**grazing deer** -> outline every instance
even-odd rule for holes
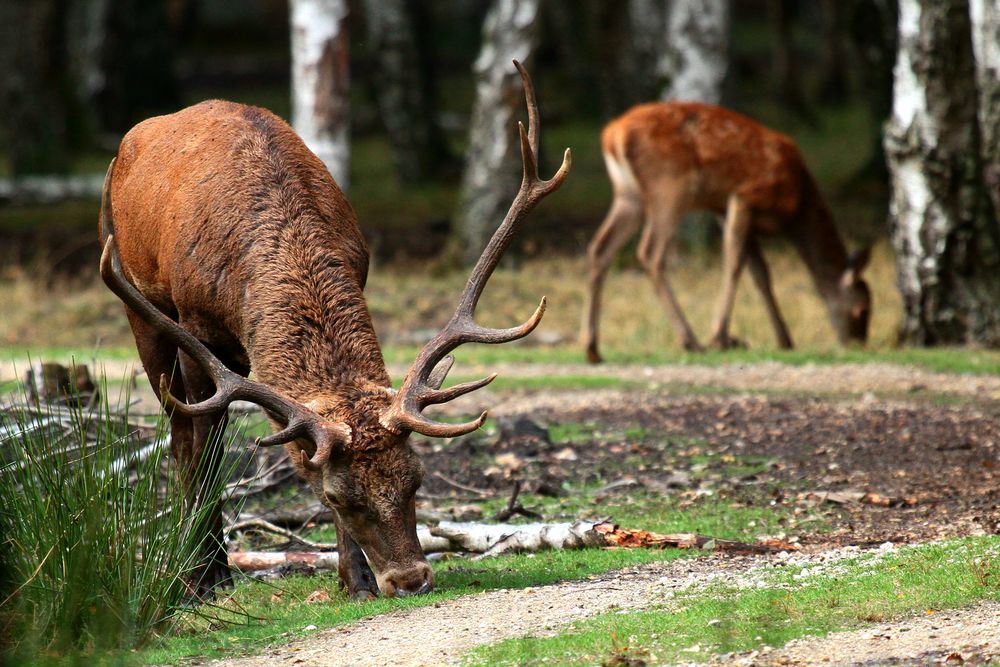
[[[538,202],[561,185],[570,167],[569,149],[553,179],[537,177],[538,114],[531,80],[521,64],[514,62],[523,79],[530,129],[519,125],[524,175],[517,197],[474,268],[451,320],[418,354],[398,391],[393,391],[363,294],[368,268],[368,251],[351,206],[324,166],[284,121],[263,109],[214,100],[140,123],[125,136],[105,180],[101,218],[103,279],[124,302],[144,368],[162,402],[171,409],[171,449],[196,503],[219,501],[201,496],[194,474],[199,465],[219,465],[217,434],[225,428],[227,406],[237,399],[262,406],[277,432],[258,441],[260,446],[284,445],[300,474],[335,514],[341,583],[355,598],[417,594],[433,589],[433,576],[417,540],[414,498],[423,476],[423,466],[407,441],[410,433],[453,438],[481,427],[487,413],[468,423],[442,423],[421,414],[426,406],[443,403],[487,385],[496,376],[441,389],[452,360],[449,353],[463,343],[504,343],[527,335],[541,322],[545,298],[528,321],[510,329],[489,329],[474,323],[474,312],[483,289],[525,217]],[[198,584],[199,594],[229,580],[220,513],[217,509],[208,553]]]
[[[715,106],[688,101],[638,105],[607,125],[602,134],[602,151],[613,189],[613,204],[589,247],[589,288],[583,323],[583,340],[589,362],[601,362],[598,346],[600,294],[609,265],[625,242],[642,228],[637,254],[685,349],[699,351],[703,349],[681,311],[669,281],[666,256],[685,212],[705,209],[723,215],[723,283],[710,345],[724,349],[738,343],[729,336],[728,329],[737,282],[745,262],[762,294],[780,347],[792,348],[792,341],[773,295],[770,277],[757,237],[780,234],[792,241],[811,273],[815,286],[827,305],[830,320],[841,343],[866,340],[870,306],[870,292],[860,274],[868,260],[868,251],[848,255],[833,222],[832,216],[794,141],[740,114]]]

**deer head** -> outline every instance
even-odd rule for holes
[[[870,290],[865,280],[860,276],[870,259],[870,248],[851,252],[847,260],[847,265],[841,275],[836,296],[833,302],[832,322],[841,344],[858,343],[866,343],[871,307],[871,297]]]
[[[216,385],[215,396],[190,405],[170,394],[168,378],[161,376],[158,391],[165,407],[192,417],[220,414],[235,400],[250,401],[262,407],[277,431],[257,441],[258,446],[284,445],[317,496],[333,509],[353,540],[362,548],[385,596],[425,593],[433,588],[433,576],[417,540],[414,500],[423,477],[423,465],[408,443],[410,432],[436,437],[453,437],[477,430],[486,419],[486,412],[470,422],[454,424],[435,421],[422,413],[427,406],[444,403],[489,384],[496,374],[480,380],[441,388],[454,360],[448,354],[463,343],[505,343],[528,335],[539,324],[545,308],[545,298],[526,323],[507,329],[488,329],[474,322],[475,310],[483,289],[527,214],[540,200],[561,186],[570,168],[570,152],[567,148],[562,165],[550,180],[540,180],[537,170],[538,141],[538,112],[532,82],[522,66],[514,62],[523,79],[529,121],[527,130],[519,123],[523,168],[522,183],[510,209],[476,263],[450,322],[419,352],[399,390],[374,385],[339,387],[338,391],[297,400],[230,370],[189,331],[160,311],[125,277],[115,244],[109,187],[114,161],[109,169],[102,202],[102,227],[106,236],[101,263],[102,278],[130,309],[161,332],[199,364]]]

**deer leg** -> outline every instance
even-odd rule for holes
[[[739,345],[738,341],[729,336],[728,329],[739,277],[747,258],[747,250],[751,221],[750,211],[746,207],[737,197],[733,196],[729,201],[723,232],[723,263],[722,288],[710,345],[719,349],[726,349]]]
[[[765,302],[778,344],[781,349],[793,349],[793,343],[779,309],[773,292],[771,278],[759,243],[752,236],[747,243],[747,253],[748,267],[752,277]]]
[[[193,435],[189,459],[178,462],[184,474],[188,501],[188,511],[196,512],[207,506],[209,515],[206,523],[203,552],[192,578],[198,598],[211,597],[215,589],[232,587],[232,579],[223,532],[222,500],[217,494],[219,487],[217,478],[224,455],[223,435],[229,418],[225,412],[219,415],[193,418]],[[215,385],[196,362],[181,351],[179,355],[181,371],[184,381],[186,402],[192,403],[207,399],[215,393]]]
[[[126,313],[135,339],[140,360],[155,394],[160,400],[159,377],[164,374],[170,379],[169,384],[170,392],[176,396],[182,396],[186,393],[178,365],[177,350],[167,337],[149,325],[139,316],[126,309]],[[176,463],[189,458],[193,437],[193,425],[191,419],[179,413],[175,413],[170,416],[171,430],[171,453]]]
[[[350,535],[334,510],[335,521],[337,532],[337,546],[339,558],[338,569],[340,589],[345,589],[351,599],[363,601],[373,599],[378,596],[379,590],[377,581],[369,565],[363,551]]]
[[[142,318],[127,309],[127,314],[137,345],[139,356],[153,390],[160,400],[159,378],[162,374],[170,378],[169,387],[172,394],[178,397],[189,397],[192,390],[184,380],[195,381],[191,373],[185,374],[178,350],[165,335],[145,322]],[[170,415],[171,427],[171,453],[188,498],[188,510],[196,506],[202,494],[194,477],[204,444],[199,442],[204,436],[205,425],[175,411]],[[200,599],[211,593],[212,585],[229,583],[230,579],[226,552],[222,546],[222,524],[221,505],[215,509],[209,528],[206,550],[201,563],[191,579],[192,592],[196,598]],[[203,386],[198,394],[205,394]]]
[[[600,363],[602,359],[598,350],[598,334],[603,284],[610,265],[621,248],[638,229],[642,220],[642,204],[637,198],[627,195],[616,195],[608,213],[588,247],[589,276],[587,297],[582,326],[582,340],[584,344],[588,361],[592,363]]]
[[[703,350],[685,317],[676,298],[669,280],[666,259],[684,211],[679,197],[674,196],[665,198],[658,203],[647,207],[647,223],[642,233],[637,251],[638,259],[652,280],[654,289],[670,320],[677,336],[686,350],[693,351]]]

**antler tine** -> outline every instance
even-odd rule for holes
[[[149,324],[165,334],[179,348],[196,361],[216,385],[216,393],[210,398],[195,404],[187,404],[171,394],[166,376],[162,375],[159,381],[161,399],[166,407],[170,407],[187,416],[200,416],[218,413],[224,410],[235,400],[245,400],[261,406],[272,416],[285,424],[285,429],[258,442],[263,446],[283,444],[299,437],[308,437],[318,448],[326,440],[346,442],[350,440],[350,429],[347,425],[325,421],[319,415],[261,383],[249,380],[230,370],[196,337],[153,305],[124,275],[116,246],[110,197],[110,181],[115,162],[113,159],[107,173],[102,194],[102,229],[105,239],[100,265],[101,278],[121,300]]]
[[[561,186],[571,167],[571,152],[567,147],[561,166],[550,180],[541,180],[538,175],[539,117],[533,83],[525,68],[515,59],[514,64],[522,78],[528,114],[528,129],[518,123],[523,165],[522,182],[509,210],[474,266],[451,320],[418,354],[393,402],[380,419],[385,428],[396,431],[407,429],[427,435],[450,437],[470,432],[482,425],[485,413],[479,419],[460,425],[444,424],[424,418],[420,411],[429,404],[446,402],[488,384],[495,376],[441,390],[437,374],[431,379],[435,367],[442,358],[463,343],[471,342],[497,344],[512,341],[527,335],[537,327],[545,311],[546,301],[544,297],[531,317],[521,325],[505,329],[486,328],[474,323],[474,313],[485,286],[511,242],[514,234],[529,213],[540,200]]]

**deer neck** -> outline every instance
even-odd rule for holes
[[[252,369],[257,379],[299,400],[338,396],[342,397],[389,386],[389,378],[359,280],[346,263],[330,261],[328,256],[320,254],[318,258],[296,258],[283,262],[283,271],[266,271],[265,281],[246,296],[245,303],[254,305],[248,322],[245,317],[247,349]]]
[[[831,212],[814,183],[810,183],[800,209],[799,222],[792,227],[791,239],[807,267],[818,292],[829,307],[833,306],[840,293],[840,281],[848,263],[848,254],[843,242],[834,224]]]

